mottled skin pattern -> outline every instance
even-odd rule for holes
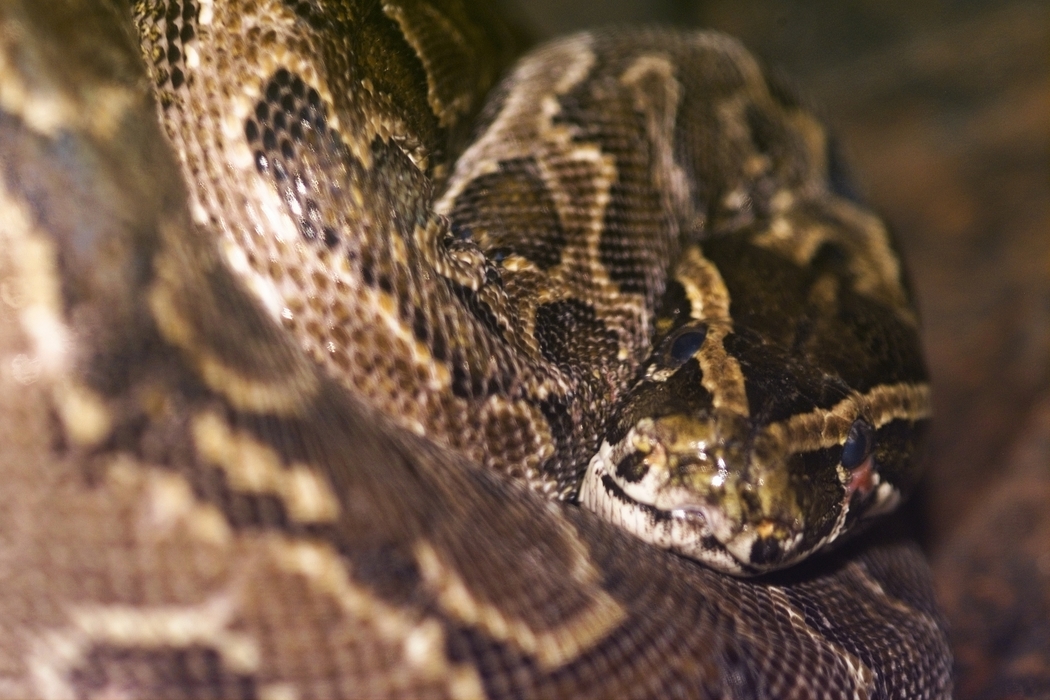
[[[652,547],[574,506],[548,500],[394,424],[334,378],[273,315],[265,288],[260,302],[233,273],[245,271],[216,237],[199,194],[187,197],[147,97],[125,6],[71,2],[49,6],[5,0],[0,6],[0,215],[3,226],[0,407],[0,536],[4,592],[0,599],[0,695],[12,697],[947,697],[950,660],[922,557],[892,536],[854,542],[854,552],[821,557],[777,578],[744,583]],[[486,285],[470,275],[476,248],[453,235],[446,271],[480,299]],[[277,102],[308,90],[278,76]],[[429,221],[404,234],[426,244]],[[400,151],[427,157],[409,138]],[[321,221],[313,230],[319,245],[328,247]],[[294,234],[305,238],[307,216]]]
[[[456,6],[264,2],[143,1],[132,4],[146,61],[158,91],[161,119],[184,168],[195,223],[219,234],[228,262],[270,311],[329,372],[403,427],[560,499],[575,497],[587,463],[606,443],[618,463],[640,440],[631,432],[626,443],[612,434],[650,416],[664,422],[646,434],[645,489],[587,478],[584,503],[639,535],[728,571],[754,573],[790,565],[843,533],[867,511],[889,510],[916,481],[910,458],[929,411],[925,368],[903,275],[881,221],[839,193],[821,125],[766,78],[752,58],[734,41],[714,34],[616,33],[571,38],[548,45],[517,65],[485,108],[471,144],[450,168],[448,158],[501,62],[498,24]],[[684,252],[712,265],[714,282],[706,287],[679,267],[690,308],[681,315],[712,331],[693,359],[654,373],[626,394],[649,350],[672,259]],[[645,397],[666,387],[694,396],[687,406]],[[621,512],[625,492],[656,513]],[[847,459],[851,429],[863,438],[857,459]],[[673,333],[681,307],[664,311]],[[666,468],[670,483],[650,488]],[[682,413],[670,436],[661,427]],[[669,521],[669,534],[650,535]]]

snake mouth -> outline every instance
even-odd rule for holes
[[[729,574],[747,576],[762,573],[734,555],[716,535],[712,523],[724,522],[717,509],[706,506],[692,505],[668,511],[633,498],[594,460],[589,468],[581,489],[580,503],[607,521],[614,523],[631,534],[651,544],[698,561],[716,570]]]

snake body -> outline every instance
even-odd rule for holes
[[[232,266],[319,364],[401,425],[546,494],[575,498],[589,460],[598,453],[584,484],[584,503],[643,536],[727,570],[755,572],[790,564],[837,537],[866,511],[886,509],[915,481],[909,458],[928,413],[926,374],[902,273],[881,221],[833,189],[825,131],[801,108],[771,85],[756,63],[734,40],[710,33],[599,33],[557,41],[522,59],[489,101],[470,147],[448,168],[448,143],[498,72],[494,48],[472,37],[500,35],[446,7],[362,7],[341,3],[294,5],[274,0],[252,4],[146,1],[133,5],[168,134],[183,164],[196,224],[221,233]],[[665,345],[632,388],[659,324]],[[358,37],[377,37],[367,51],[353,42]],[[673,258],[680,257],[671,286],[666,283]]]
[[[883,225],[840,188],[824,130],[733,41],[715,34],[595,33],[555,42],[521,60],[482,109],[481,95],[500,74],[499,25],[454,3],[138,2],[132,8],[173,161],[150,115],[125,7],[71,2],[48,14],[11,0],[4,4],[3,82],[5,351],[20,370],[4,376],[3,480],[15,498],[2,521],[9,584],[0,616],[14,641],[1,649],[0,694],[261,697],[938,697],[950,694],[949,657],[921,557],[906,543],[874,539],[754,584],[729,578],[635,539],[619,527],[728,571],[754,573],[790,564],[842,535],[865,514],[889,508],[915,481],[908,461],[928,413],[925,375],[904,277]]]

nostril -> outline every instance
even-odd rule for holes
[[[629,483],[637,483],[649,472],[649,466],[645,461],[646,454],[636,451],[631,453],[618,462],[616,466],[616,475],[623,480]]]

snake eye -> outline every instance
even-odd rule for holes
[[[874,448],[875,437],[873,428],[870,424],[862,419],[857,419],[852,425],[842,449],[841,463],[844,468],[851,470],[860,466],[870,455]]]
[[[707,329],[705,324],[684,329],[672,340],[667,353],[667,364],[674,368],[680,366],[693,357],[703,344],[706,337]]]

